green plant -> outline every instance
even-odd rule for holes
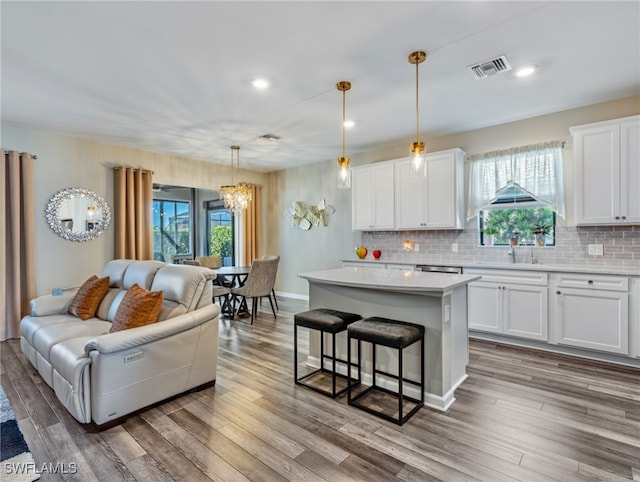
[[[550,223],[540,222],[536,223],[534,223],[530,229],[533,234],[536,234],[545,235],[549,233],[552,227]]]
[[[211,255],[223,257],[227,257],[232,255],[232,230],[230,226],[216,226],[211,231],[210,237]]]
[[[500,234],[500,229],[496,227],[491,227],[487,226],[482,230],[485,235],[496,235]]]

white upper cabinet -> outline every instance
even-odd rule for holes
[[[353,230],[434,229],[462,229],[464,225],[464,151],[457,149],[451,149],[426,155],[427,176],[423,178],[410,178],[409,158],[404,158],[361,166],[352,169],[352,226]]]
[[[383,162],[352,168],[352,229],[357,230],[390,230],[394,228],[394,167],[392,162]]]
[[[640,115],[570,128],[574,141],[574,153],[576,165],[576,207],[577,213],[576,224],[581,225],[611,224],[626,223],[640,224],[640,143]]]

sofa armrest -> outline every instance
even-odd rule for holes
[[[167,338],[181,332],[187,331],[213,319],[217,320],[220,310],[219,305],[211,304],[191,312],[159,322],[144,326],[97,336],[88,340],[84,349],[86,354],[96,351],[103,354],[113,353],[143,345],[160,339]]]
[[[40,296],[31,300],[30,302],[31,310],[31,316],[35,316],[38,317],[66,313],[69,305],[76,293],[77,289],[64,291],[62,295],[57,296],[47,295]]]

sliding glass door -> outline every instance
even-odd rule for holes
[[[153,204],[153,224],[154,246],[154,259],[167,262],[173,262],[176,258],[181,256],[191,258],[193,254],[191,247],[193,246],[192,231],[192,214],[191,203],[187,201],[178,201],[154,199]]]
[[[224,203],[220,200],[215,200],[206,202],[207,212],[207,227],[206,231],[208,234],[207,238],[209,255],[219,256],[223,266],[234,266],[234,228],[233,215],[228,209],[224,208]]]

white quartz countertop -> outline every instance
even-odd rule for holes
[[[480,275],[449,274],[420,272],[408,270],[386,270],[364,267],[346,267],[298,274],[300,278],[306,279],[310,282],[315,283],[383,290],[410,292],[443,292],[467,284],[472,281],[480,279]]]
[[[377,260],[368,258],[362,259],[352,258],[341,260],[345,262],[369,263],[373,266],[383,264],[407,265],[407,269],[412,269],[417,265],[452,266],[466,268],[475,268],[517,270],[552,272],[566,272],[591,274],[601,274],[635,276],[640,276],[640,270],[629,268],[590,266],[551,264],[533,264],[520,262],[514,263],[505,263],[489,261],[474,261],[436,260],[422,259],[414,261],[398,260],[390,258]]]

